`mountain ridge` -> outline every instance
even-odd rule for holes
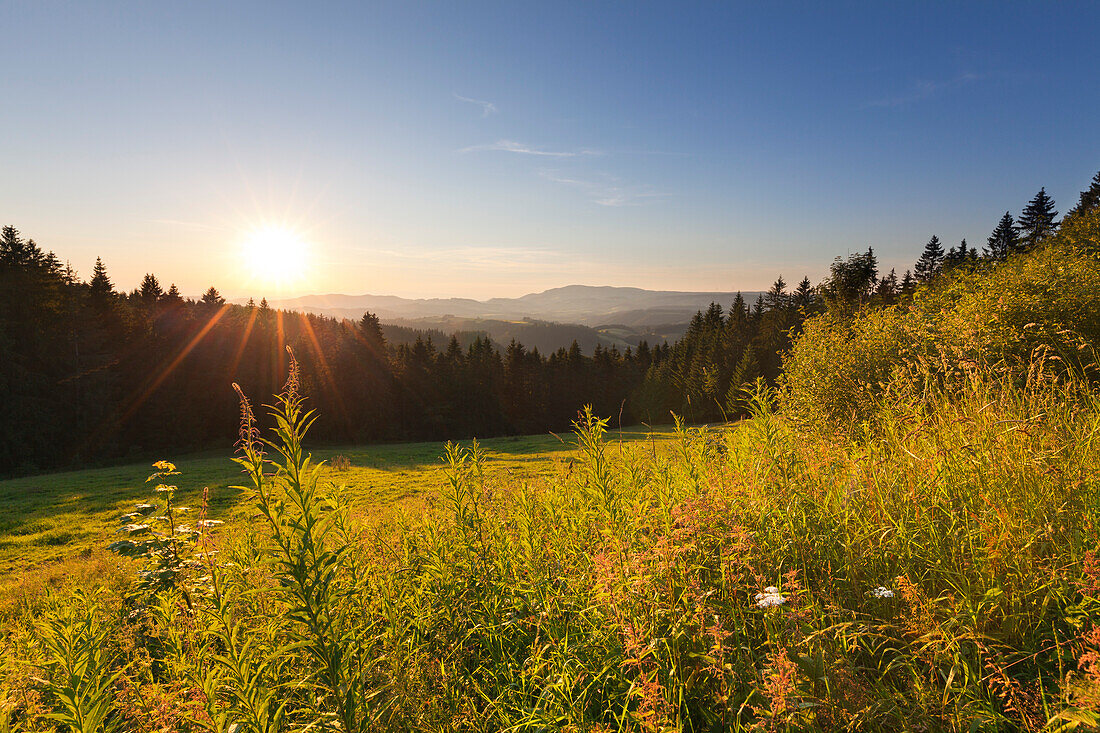
[[[468,298],[406,298],[399,296],[370,294],[352,295],[335,293],[307,295],[269,301],[271,307],[319,313],[341,318],[354,318],[355,311],[370,311],[385,320],[447,317],[513,319],[527,318],[592,326],[619,322],[618,315],[630,316],[631,325],[639,327],[665,325],[673,322],[689,320],[694,313],[716,302],[727,308],[736,296],[736,291],[659,291],[633,287],[577,285],[573,284],[511,298],[496,297],[483,300]],[[741,291],[743,298],[751,302],[761,291]]]

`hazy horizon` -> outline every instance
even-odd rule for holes
[[[0,224],[12,224],[88,278],[99,255],[119,290],[132,290],[147,271],[191,294],[213,285],[227,297],[282,298],[321,293],[372,293],[410,297],[512,297],[577,283],[688,291],[764,290],[777,278],[820,281],[833,257],[874,247],[882,270],[910,268],[931,234],[953,247],[964,237],[979,250],[1005,210],[1016,214],[1043,185],[1064,214],[1100,165],[1100,87],[1090,82],[1100,58],[1095,41],[1100,6],[1090,3],[966,5],[955,4],[811,6],[553,4],[548,6],[411,4],[344,5],[98,3],[86,6],[17,2],[1,6],[0,86],[9,110],[0,144],[6,175],[0,181]],[[267,250],[273,233],[287,245],[278,258],[244,253]]]

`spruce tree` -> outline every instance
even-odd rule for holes
[[[792,303],[796,309],[800,310],[803,314],[809,314],[812,308],[814,300],[814,291],[810,279],[805,276],[792,295]]]
[[[1040,190],[1023,211],[1019,219],[1019,227],[1022,245],[1027,248],[1034,246],[1055,232],[1058,225],[1056,218],[1059,213],[1054,209],[1055,204],[1052,198],[1045,193],[1045,187]]]
[[[943,269],[946,270],[963,265],[969,264],[976,260],[976,251],[968,246],[965,238],[963,238],[957,248],[949,249],[945,255],[943,263]]]
[[[201,299],[201,302],[208,307],[215,307],[224,305],[226,301],[220,294],[214,286],[211,286],[204,294]]]
[[[916,290],[916,281],[910,270],[906,270],[901,281],[900,288],[900,293],[904,295],[911,295]]]
[[[176,285],[172,283],[169,289],[164,295],[163,300],[167,305],[179,305],[182,301],[182,297]]]
[[[113,284],[107,274],[106,268],[101,259],[97,257],[92,277],[89,283],[89,297],[93,306],[100,309],[104,308],[111,302],[114,297],[115,293]]]
[[[771,288],[767,293],[766,298],[766,306],[768,310],[781,310],[786,307],[789,297],[786,291],[786,284],[782,276],[779,276]]]
[[[27,242],[20,236],[20,232],[13,226],[3,226],[0,232],[0,264],[12,266],[22,266],[27,264]]]
[[[1066,218],[1080,216],[1096,209],[1100,206],[1100,171],[1094,175],[1089,189],[1081,192],[1077,205],[1068,213]]]
[[[385,339],[378,316],[368,311],[364,313],[359,323],[359,329],[367,343],[374,349],[380,351],[385,347]]]
[[[985,249],[985,256],[994,261],[1003,261],[1011,253],[1021,248],[1017,228],[1010,212],[1006,211],[987,241]]]
[[[933,279],[943,266],[944,252],[938,236],[934,235],[926,245],[922,254],[915,266],[914,273],[918,281],[924,283]]]
[[[154,305],[165,295],[155,276],[147,273],[144,277],[138,290],[138,296],[142,304],[147,307]]]

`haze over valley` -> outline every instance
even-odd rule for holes
[[[715,302],[727,308],[737,296],[736,292],[704,292],[658,291],[626,287],[571,285],[513,298],[493,298],[482,301],[462,298],[413,299],[384,295],[309,295],[268,301],[271,307],[358,321],[366,311],[377,315],[384,324],[420,331],[434,330],[445,336],[460,332],[488,334],[498,344],[507,344],[513,339],[544,352],[568,345],[575,339],[587,354],[598,344],[624,349],[646,339],[653,344],[676,340],[685,332],[692,317]],[[746,290],[740,294],[750,303],[763,293]],[[391,330],[398,341],[404,340],[405,334]],[[249,299],[235,299],[240,304]]]

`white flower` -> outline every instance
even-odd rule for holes
[[[892,598],[895,596],[895,592],[882,586],[879,586],[871,591],[871,595],[876,598]]]
[[[223,520],[199,520],[198,525],[205,528],[212,527],[225,524]]]
[[[771,586],[765,588],[765,592],[754,595],[755,605],[759,608],[771,608],[786,604],[787,598],[780,594],[777,587]]]

